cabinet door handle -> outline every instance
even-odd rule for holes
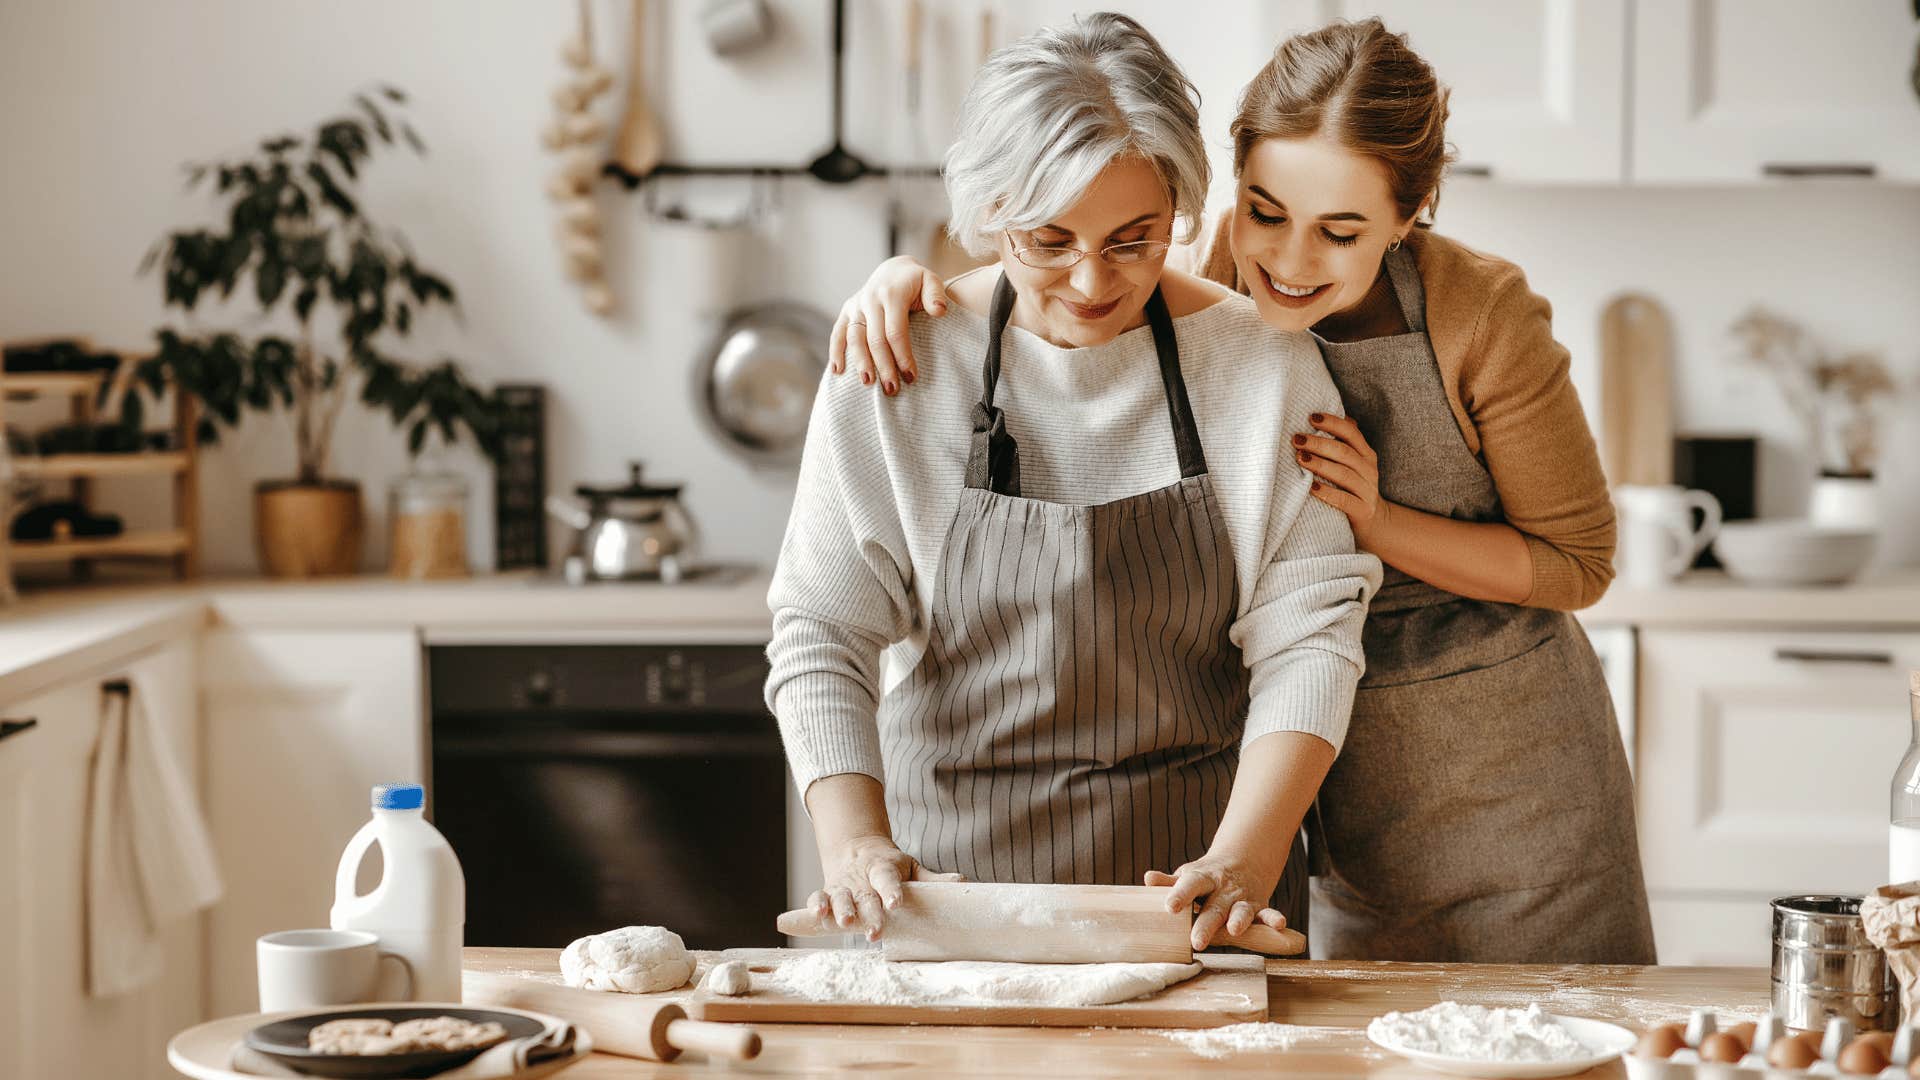
[[[1830,178],[1837,177],[1872,178],[1877,175],[1877,166],[1865,163],[1770,163],[1763,164],[1761,169],[1763,176],[1774,178]]]
[[[37,718],[29,718],[0,720],[0,739],[4,739],[36,727],[38,723]]]
[[[1833,651],[1787,648],[1778,648],[1774,654],[1776,659],[1781,661],[1823,663],[1852,663],[1878,665],[1892,665],[1894,657],[1890,652],[1878,651]]]

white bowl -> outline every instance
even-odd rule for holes
[[[1725,523],[1713,543],[1713,550],[1732,577],[1748,583],[1770,585],[1802,585],[1843,583],[1859,574],[1873,554],[1877,533],[1867,530],[1816,525],[1804,518]]]

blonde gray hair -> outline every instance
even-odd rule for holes
[[[994,236],[1006,230],[1036,228],[1066,213],[1107,166],[1125,155],[1138,155],[1153,167],[1167,187],[1176,216],[1183,220],[1187,240],[1200,220],[1211,175],[1199,128],[1199,92],[1152,35],[1130,17],[1104,12],[1076,18],[1070,25],[1042,29],[993,53],[975,77],[964,100],[957,135],[944,160],[946,190],[953,210],[948,230],[976,257],[994,253]]]

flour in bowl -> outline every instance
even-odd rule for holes
[[[1564,1061],[1590,1056],[1594,1051],[1573,1037],[1535,1003],[1523,1008],[1492,1008],[1448,1001],[1414,1013],[1390,1012],[1369,1022],[1368,1037],[1394,1050],[1411,1050],[1485,1062],[1543,1062]]]

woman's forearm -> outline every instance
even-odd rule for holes
[[[818,849],[825,862],[829,853],[845,851],[853,840],[865,837],[890,837],[890,825],[885,808],[882,784],[873,777],[859,773],[844,773],[823,777],[809,785],[804,800],[812,819]]]
[[[1355,532],[1357,544],[1390,566],[1430,584],[1468,598],[1518,604],[1527,600],[1533,589],[1532,558],[1523,534],[1508,524],[1465,522],[1382,500],[1373,523]]]
[[[1256,738],[1242,753],[1227,807],[1211,848],[1212,852],[1234,855],[1277,879],[1285,864],[1295,835],[1337,753],[1331,744],[1318,736],[1296,731],[1278,731]]]

